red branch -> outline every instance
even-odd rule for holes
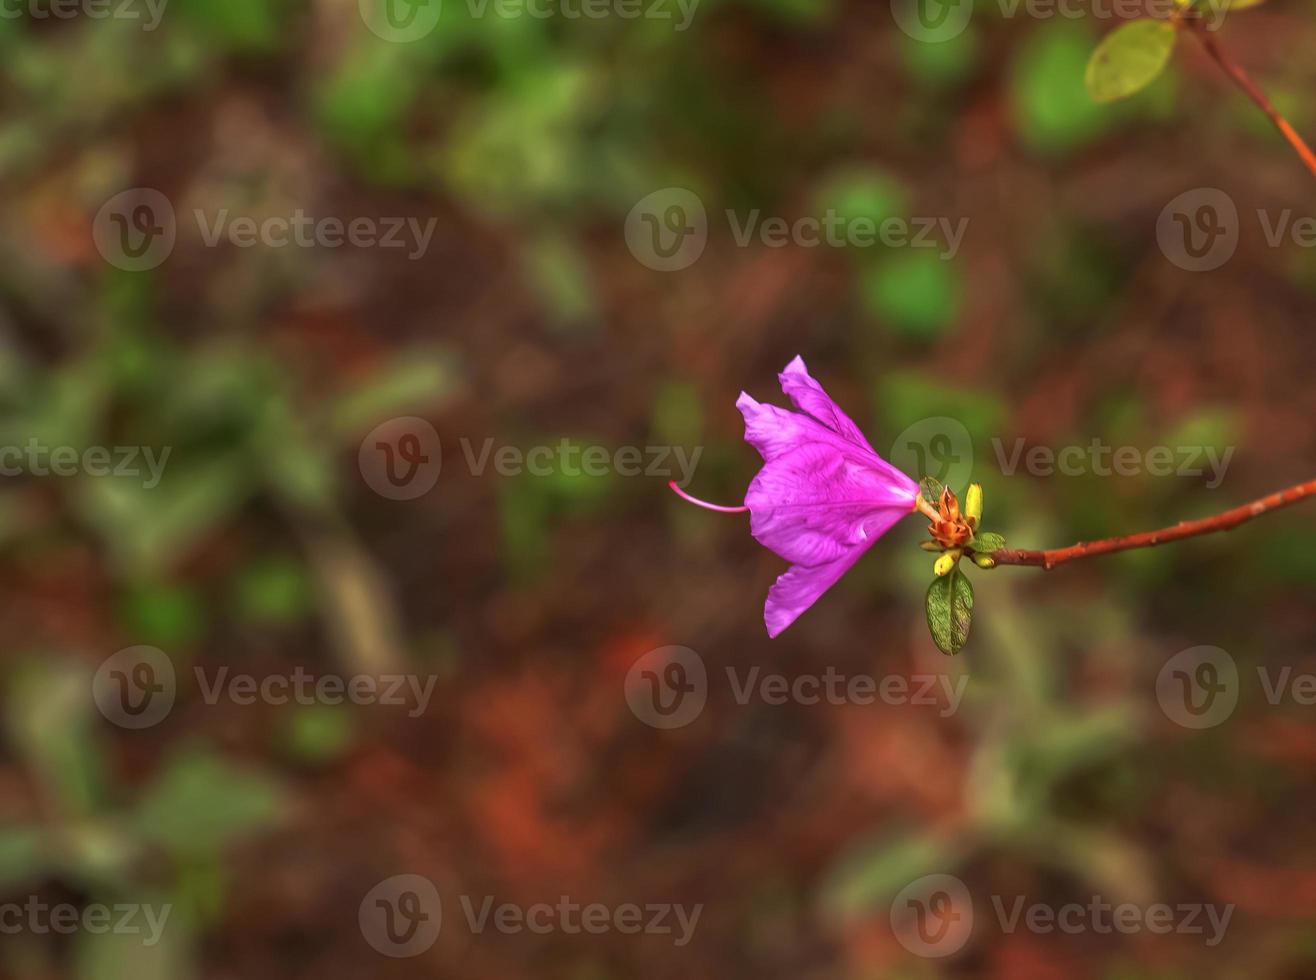
[[[1225,53],[1214,36],[1199,18],[1187,18],[1183,21],[1200,41],[1209,55],[1253,102],[1260,108],[1289,143],[1309,170],[1316,176],[1316,155],[1288,121],[1273,105],[1249,75]]]
[[[998,565],[1015,565],[1038,566],[1048,570],[1062,563],[1080,558],[1138,548],[1151,547],[1195,536],[1229,530],[1262,514],[1291,505],[1309,496],[1316,495],[1316,479],[1288,488],[1214,516],[1183,522],[1167,528],[1136,534],[1080,543],[1064,548],[1045,550],[1000,549],[990,554]]]

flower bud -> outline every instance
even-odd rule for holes
[[[988,569],[995,567],[996,563],[995,559],[988,554],[978,553],[975,552],[972,556],[973,561],[979,568]]]
[[[980,483],[971,483],[966,492],[964,510],[965,515],[970,524],[976,528],[981,518],[983,510],[983,491]]]
[[[946,552],[939,557],[934,564],[934,573],[938,576],[944,576],[950,572],[955,566],[961,555],[960,549],[953,549]]]

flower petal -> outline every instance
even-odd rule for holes
[[[765,464],[747,489],[745,501],[751,512],[751,532],[758,541],[788,560],[811,565],[834,560],[855,547],[865,548],[897,520],[912,512],[917,486],[901,473],[896,481],[855,450],[843,453],[824,443],[804,443]]]
[[[832,445],[839,451],[853,451],[853,445],[829,429],[812,417],[773,405],[760,403],[743,391],[735,404],[745,419],[745,440],[757,449],[765,462],[771,462],[781,455],[805,443],[820,442]]]
[[[832,431],[865,450],[876,455],[866,438],[855,424],[827,394],[820,384],[811,377],[802,358],[797,355],[778,376],[783,390],[797,409],[808,414]]]
[[[876,518],[868,541],[831,561],[814,565],[796,564],[778,578],[769,591],[764,608],[765,625],[770,637],[775,637],[790,625],[849,570],[875,540],[904,515],[898,512],[882,511]]]

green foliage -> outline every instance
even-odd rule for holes
[[[961,307],[961,286],[959,276],[952,262],[931,249],[906,249],[881,256],[864,275],[861,284],[861,295],[869,313],[902,336],[922,340],[932,340],[942,335],[956,323]]]
[[[1177,38],[1177,27],[1171,22],[1142,18],[1121,25],[1107,35],[1092,53],[1086,68],[1085,80],[1089,93],[1098,102],[1108,102],[1127,97],[1145,88],[1161,74],[1168,62]]]
[[[1104,133],[1111,124],[1112,116],[1108,110],[1094,103],[1086,90],[1084,81],[1092,36],[1085,27],[1057,21],[1043,26],[1027,38],[1014,62],[1010,88],[1010,100],[1013,119],[1023,142],[1041,153],[1060,154],[1081,147]]]
[[[141,838],[180,858],[204,859],[218,854],[231,842],[273,825],[285,810],[284,793],[267,777],[231,764],[208,752],[189,748],[169,761],[130,815],[130,825]]]
[[[1006,541],[1004,536],[998,533],[986,531],[978,531],[966,546],[975,552],[990,553],[1006,547]]]
[[[830,915],[844,922],[857,919],[891,898],[911,881],[927,873],[929,869],[948,865],[963,847],[952,840],[924,833],[891,834],[885,833],[851,848],[822,886],[821,903]]]
[[[342,706],[316,704],[295,706],[287,715],[281,731],[281,748],[296,760],[310,764],[325,764],[338,758],[352,746],[355,735],[355,728],[351,712]]]
[[[889,371],[883,375],[875,393],[884,429],[896,433],[919,420],[945,415],[958,420],[968,431],[975,446],[985,447],[990,439],[1001,432],[1007,416],[1005,405],[999,396],[986,390],[959,384],[953,385],[925,373],[914,371]]]
[[[972,620],[974,597],[973,589],[966,575],[957,566],[947,574],[934,579],[927,590],[926,607],[927,621],[933,640],[942,652],[949,655],[956,655],[967,641]]]
[[[888,219],[905,215],[908,208],[908,192],[900,182],[883,171],[868,167],[850,167],[832,173],[827,176],[815,192],[817,210],[821,214],[833,211],[849,223],[859,219],[870,221],[877,226]]]
[[[314,609],[314,584],[303,562],[289,555],[261,558],[244,567],[235,578],[232,588],[232,604],[236,615],[241,621],[254,624],[287,625],[301,620]]]
[[[130,589],[121,602],[121,615],[125,628],[138,642],[167,649],[175,649],[192,644],[200,637],[207,624],[205,608],[196,590],[184,585],[172,583],[142,583]]]
[[[970,23],[965,29],[945,40],[935,43],[926,43],[904,35],[900,38],[902,58],[911,75],[920,81],[933,86],[948,86],[964,80],[974,69],[979,60],[981,48],[980,36]]]

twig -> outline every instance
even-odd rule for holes
[[[1288,121],[1274,106],[1260,88],[1242,68],[1231,60],[1202,20],[1189,16],[1182,21],[1200,41],[1209,55],[1256,105],[1260,108],[1289,143],[1312,174],[1316,176],[1316,155]]]
[[[1262,514],[1291,505],[1309,496],[1316,495],[1316,479],[1288,488],[1214,516],[1180,523],[1171,527],[1136,534],[1080,543],[1065,548],[1046,550],[999,549],[991,554],[997,565],[1015,565],[1038,566],[1048,570],[1062,563],[1080,558],[1133,549],[1155,546],[1195,536],[1229,530]]]

